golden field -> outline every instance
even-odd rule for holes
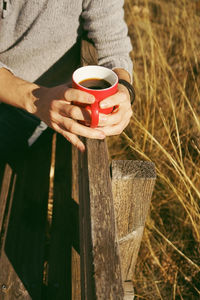
[[[160,299],[173,300],[178,299],[185,300],[200,299],[200,159],[200,1],[190,0],[145,0],[125,0],[125,15],[133,47],[131,55],[134,63],[134,83],[137,97],[133,109],[134,113],[130,125],[120,137],[109,138],[108,143],[112,159],[122,159],[149,160],[155,163],[157,177],[148,218],[139,254],[134,280],[136,299],[156,300]]]

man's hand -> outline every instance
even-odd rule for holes
[[[118,86],[118,93],[108,98],[101,101],[100,106],[102,108],[104,108],[116,106],[116,108],[111,115],[105,115],[105,119],[103,123],[102,121],[102,125],[101,129],[107,136],[120,134],[127,126],[129,124],[132,114],[133,114],[130,101],[130,97],[129,93],[127,89],[124,85],[120,84]],[[113,70],[117,75],[119,79],[123,79],[129,82],[131,81],[129,73],[125,70],[120,68],[117,68]]]
[[[104,139],[106,135],[101,129],[94,129],[87,126],[81,124],[80,121],[86,125],[90,123],[90,114],[84,107],[78,106],[78,104],[82,105],[87,104],[91,104],[96,100],[93,96],[85,92],[76,89],[70,88],[66,85],[62,85],[51,88],[45,88],[41,87],[33,91],[33,94],[35,98],[34,104],[35,108],[34,114],[46,123],[50,127],[56,131],[64,136],[64,137],[81,151],[84,151],[85,147],[78,137],[78,135],[83,136],[88,138],[99,139]],[[102,125],[103,116],[101,116],[100,121],[100,125]],[[73,102],[76,102],[77,105],[74,105]]]
[[[90,94],[76,89],[70,88],[66,85],[62,85],[51,88],[45,88],[41,87],[32,92],[36,99],[34,103],[36,110],[34,114],[46,123],[47,125],[63,135],[63,136],[80,150],[84,151],[85,147],[78,137],[78,135],[95,139],[102,139],[108,136],[120,134],[128,124],[132,115],[132,111],[130,101],[130,97],[128,91],[124,86],[119,84],[118,88],[118,92],[114,95],[104,100],[100,104],[101,108],[114,107],[115,105],[116,109],[110,115],[100,114],[98,128],[94,129],[84,125],[90,125],[90,112],[78,105],[91,104],[95,101],[95,97]],[[76,105],[72,104],[76,101]]]
[[[130,100],[130,96],[128,90],[123,85],[119,84],[118,87],[118,91],[115,95],[111,96],[108,98],[101,101],[100,106],[102,108],[106,108],[115,106],[117,108],[109,115],[104,115],[106,119],[102,123],[101,129],[105,134],[106,136],[117,135],[121,133],[127,126],[129,123],[133,112],[132,111]]]

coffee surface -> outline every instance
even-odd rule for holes
[[[78,83],[81,85],[89,89],[98,90],[105,89],[111,87],[111,84],[107,81],[103,79],[97,78],[89,78],[84,80]]]

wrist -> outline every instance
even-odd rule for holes
[[[43,87],[33,83],[34,84],[29,85],[29,86],[26,92],[26,101],[25,108],[29,113],[33,114],[38,117],[38,108],[40,105],[41,99],[43,99],[46,91],[48,89],[45,87]]]
[[[119,79],[118,83],[124,86],[127,90],[129,94],[130,98],[131,105],[132,103],[133,105],[133,103],[135,99],[135,92],[134,87],[130,84],[131,83],[123,79]]]
[[[131,78],[129,73],[125,70],[121,68],[117,68],[113,70],[117,75],[119,79],[119,84],[123,85],[123,87],[125,87],[128,92],[128,93],[130,97],[131,104],[133,104],[133,103],[135,99],[135,92],[134,88],[131,84]]]
[[[30,113],[34,113],[36,109],[34,104],[37,99],[34,95],[33,91],[39,88],[39,86],[33,83],[29,82],[17,77],[7,69],[5,68],[1,68],[0,71],[0,101],[6,104],[17,107],[21,109],[23,109],[29,112]]]

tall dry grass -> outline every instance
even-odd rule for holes
[[[130,125],[120,137],[108,139],[110,152],[113,159],[123,158],[130,159],[150,160],[155,163],[157,174],[157,180],[153,195],[152,202],[137,263],[134,281],[135,285],[136,299],[190,299],[200,299],[200,160],[200,1],[190,0],[145,0],[125,0],[125,7],[126,18],[133,47],[132,57],[134,64],[134,82],[136,90],[137,98],[133,108],[134,114]]]

